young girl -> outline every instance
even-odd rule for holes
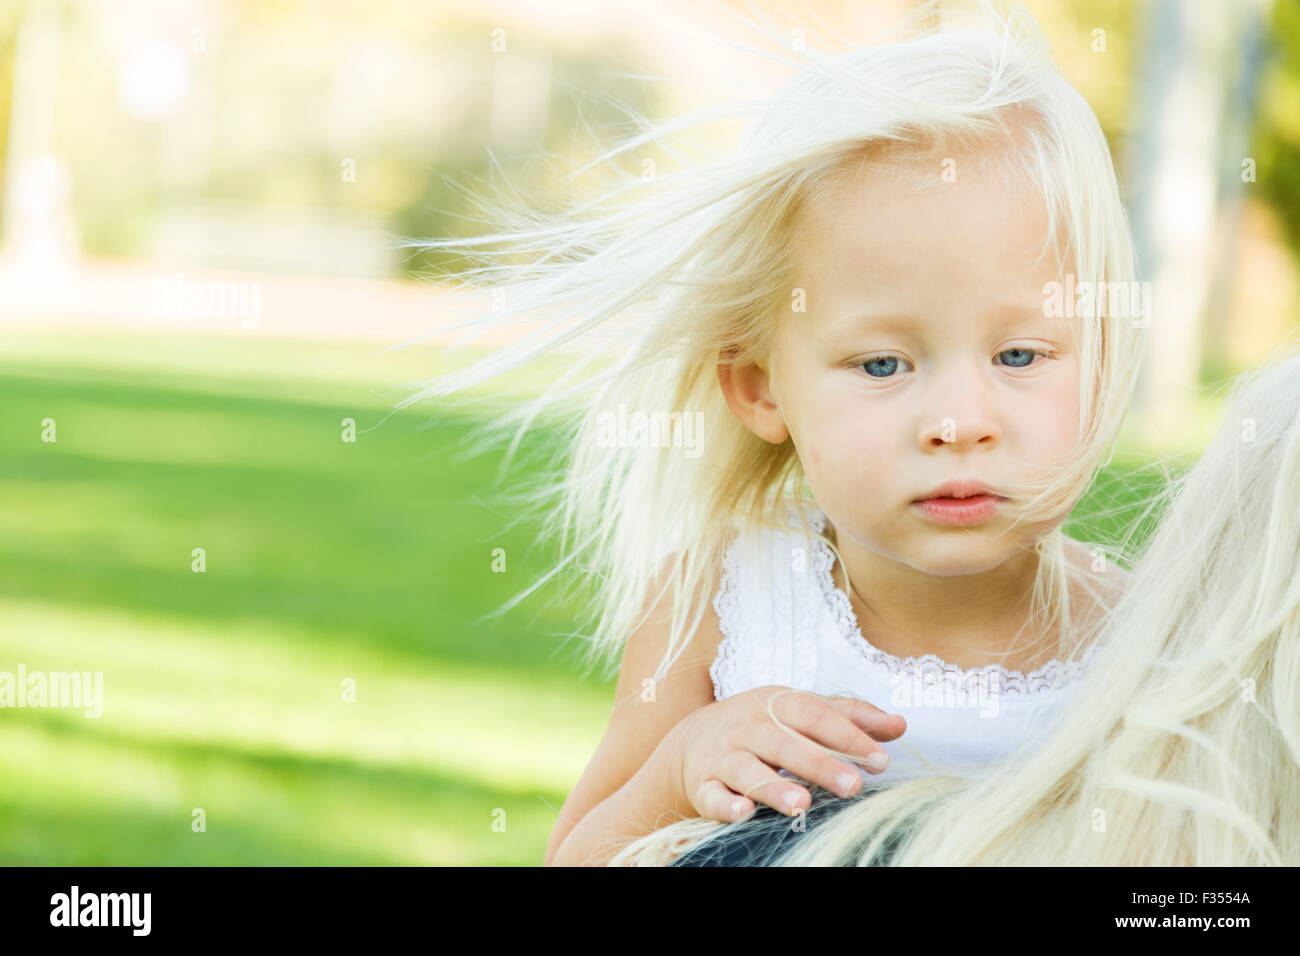
[[[784,817],[727,827],[694,821],[666,828],[627,848],[614,862],[648,865],[691,849],[674,863],[770,865],[1031,865],[1187,866],[1298,865],[1300,859],[1300,654],[1300,347],[1283,362],[1237,380],[1222,427],[1195,468],[1169,486],[1154,505],[1168,510],[1126,592],[1109,614],[1097,658],[1078,692],[1088,707],[1075,707],[1043,745],[1021,758],[991,765],[981,779],[936,776],[874,791],[871,799],[840,800],[823,794],[799,832]]]
[[[635,180],[553,222],[523,222],[478,239],[414,243],[480,257],[463,276],[503,290],[498,310],[469,324],[484,330],[514,315],[538,315],[546,323],[529,337],[407,400],[445,396],[612,326],[607,351],[589,347],[539,399],[507,416],[517,444],[537,416],[557,410],[568,457],[546,525],[565,553],[558,567],[581,566],[598,585],[590,660],[622,663],[609,730],[562,811],[547,852],[548,863],[605,863],[624,843],[684,816],[731,822],[764,805],[797,815],[812,799],[795,777],[845,796],[912,776],[971,772],[1032,745],[1063,711],[1093,655],[1095,626],[1124,573],[1101,552],[1064,537],[1060,527],[1112,447],[1140,365],[1146,315],[1108,309],[1106,290],[1133,286],[1133,250],[1107,144],[1090,107],[1055,70],[1031,18],[980,8],[976,21],[831,58],[797,45],[799,77],[764,103],[740,151],[698,168]],[[609,154],[648,151],[667,127],[633,139]]]

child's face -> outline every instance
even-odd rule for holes
[[[1068,319],[1044,317],[1044,284],[1062,278],[1050,252],[1035,266],[1047,233],[1047,211],[1029,190],[959,178],[957,183],[942,183],[923,195],[880,175],[842,178],[822,202],[806,207],[795,245],[795,284],[806,294],[806,312],[791,312],[781,321],[769,384],[771,408],[759,407],[757,422],[777,441],[788,429],[816,499],[840,534],[877,553],[931,574],[967,574],[992,569],[1063,520],[1021,524],[1012,535],[996,535],[1011,525],[1003,506],[973,525],[944,524],[913,503],[949,480],[974,480],[1005,497],[1020,498],[1017,481],[1054,476],[1076,451],[1079,422],[1077,351]]]

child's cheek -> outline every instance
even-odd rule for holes
[[[843,418],[826,420],[820,424],[817,439],[809,447],[809,468],[835,484],[856,489],[880,471],[881,436],[873,435],[870,428],[859,420]]]
[[[1039,405],[1038,441],[1042,442],[1044,448],[1053,450],[1052,460],[1062,467],[1075,459],[1079,446],[1078,434],[1080,415],[1075,382],[1067,378],[1057,389],[1055,393]]]

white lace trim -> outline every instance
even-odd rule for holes
[[[839,633],[871,663],[884,668],[894,675],[919,678],[923,684],[947,683],[989,687],[1008,695],[1036,695],[1058,689],[1082,676],[1091,664],[1099,645],[1093,643],[1078,660],[1067,662],[1054,659],[1027,674],[996,664],[967,669],[951,664],[932,654],[901,658],[875,647],[863,636],[848,595],[834,584],[831,575],[836,559],[830,543],[822,534],[827,518],[823,511],[817,508],[812,518],[812,529],[815,534],[813,559],[814,569],[829,611]]]
[[[737,620],[746,610],[741,599],[739,583],[740,577],[739,557],[740,547],[740,535],[725,549],[723,561],[723,573],[719,588],[712,603],[723,636],[709,671],[714,687],[715,700],[723,699],[723,688],[731,688],[740,674],[739,647],[740,627]]]
[[[738,533],[724,552],[722,577],[713,604],[722,637],[709,671],[716,700],[767,683],[809,689],[816,683],[817,656],[814,635],[822,609],[822,602],[811,582],[810,560],[796,572],[780,538],[773,538],[770,529]]]

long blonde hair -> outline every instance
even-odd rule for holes
[[[735,113],[756,119],[737,152],[647,179],[634,176],[559,215],[478,204],[503,226],[483,236],[412,241],[413,248],[459,253],[475,264],[454,275],[466,287],[493,290],[497,307],[457,326],[469,334],[536,318],[537,326],[515,343],[424,387],[398,406],[447,397],[581,340],[587,346],[537,399],[506,409],[478,433],[485,443],[509,437],[508,464],[531,426],[545,420],[562,438],[551,468],[517,499],[536,508],[544,535],[559,543],[561,557],[552,571],[502,609],[506,610],[567,567],[592,616],[586,659],[613,672],[622,646],[660,596],[674,597],[670,638],[655,679],[662,680],[701,622],[724,551],[735,530],[784,523],[785,501],[812,503],[792,442],[773,445],[752,434],[728,409],[716,377],[720,356],[741,363],[768,359],[780,313],[791,308],[790,231],[809,198],[848,170],[905,164],[921,188],[938,188],[942,158],[972,154],[1042,198],[1050,216],[1049,238],[1063,269],[1094,288],[1135,281],[1132,241],[1107,143],[1092,108],[1057,71],[1035,21],[1020,5],[1004,10],[979,2],[969,18],[957,9],[939,22],[924,8],[894,41],[831,55],[809,47],[784,58],[797,75],[772,96],[728,111],[706,111],[655,126],[607,151],[597,163],[670,141],[674,132]],[[1062,516],[1080,498],[1112,449],[1132,393],[1145,344],[1144,323],[1106,313],[1104,297],[1097,295],[1070,313],[1081,360],[1078,453],[1067,467],[1007,510],[1019,520]],[[1059,528],[1039,538],[1030,616],[1069,632],[1071,570]],[[674,425],[674,447],[621,447],[608,439],[612,417],[627,411]],[[696,457],[686,454],[682,430],[693,420],[702,424]]]
[[[1061,723],[1033,749],[988,766],[977,778],[935,776],[888,786],[886,780],[798,836],[770,865],[1084,865],[1207,866],[1300,864],[1300,645],[1300,348],[1284,360],[1236,379],[1222,426],[1200,461],[1153,499],[1148,509],[1165,515],[1120,599],[1105,616],[1097,656]],[[610,865],[658,865],[709,838],[724,846],[747,826],[692,819],[664,828],[623,848]]]

